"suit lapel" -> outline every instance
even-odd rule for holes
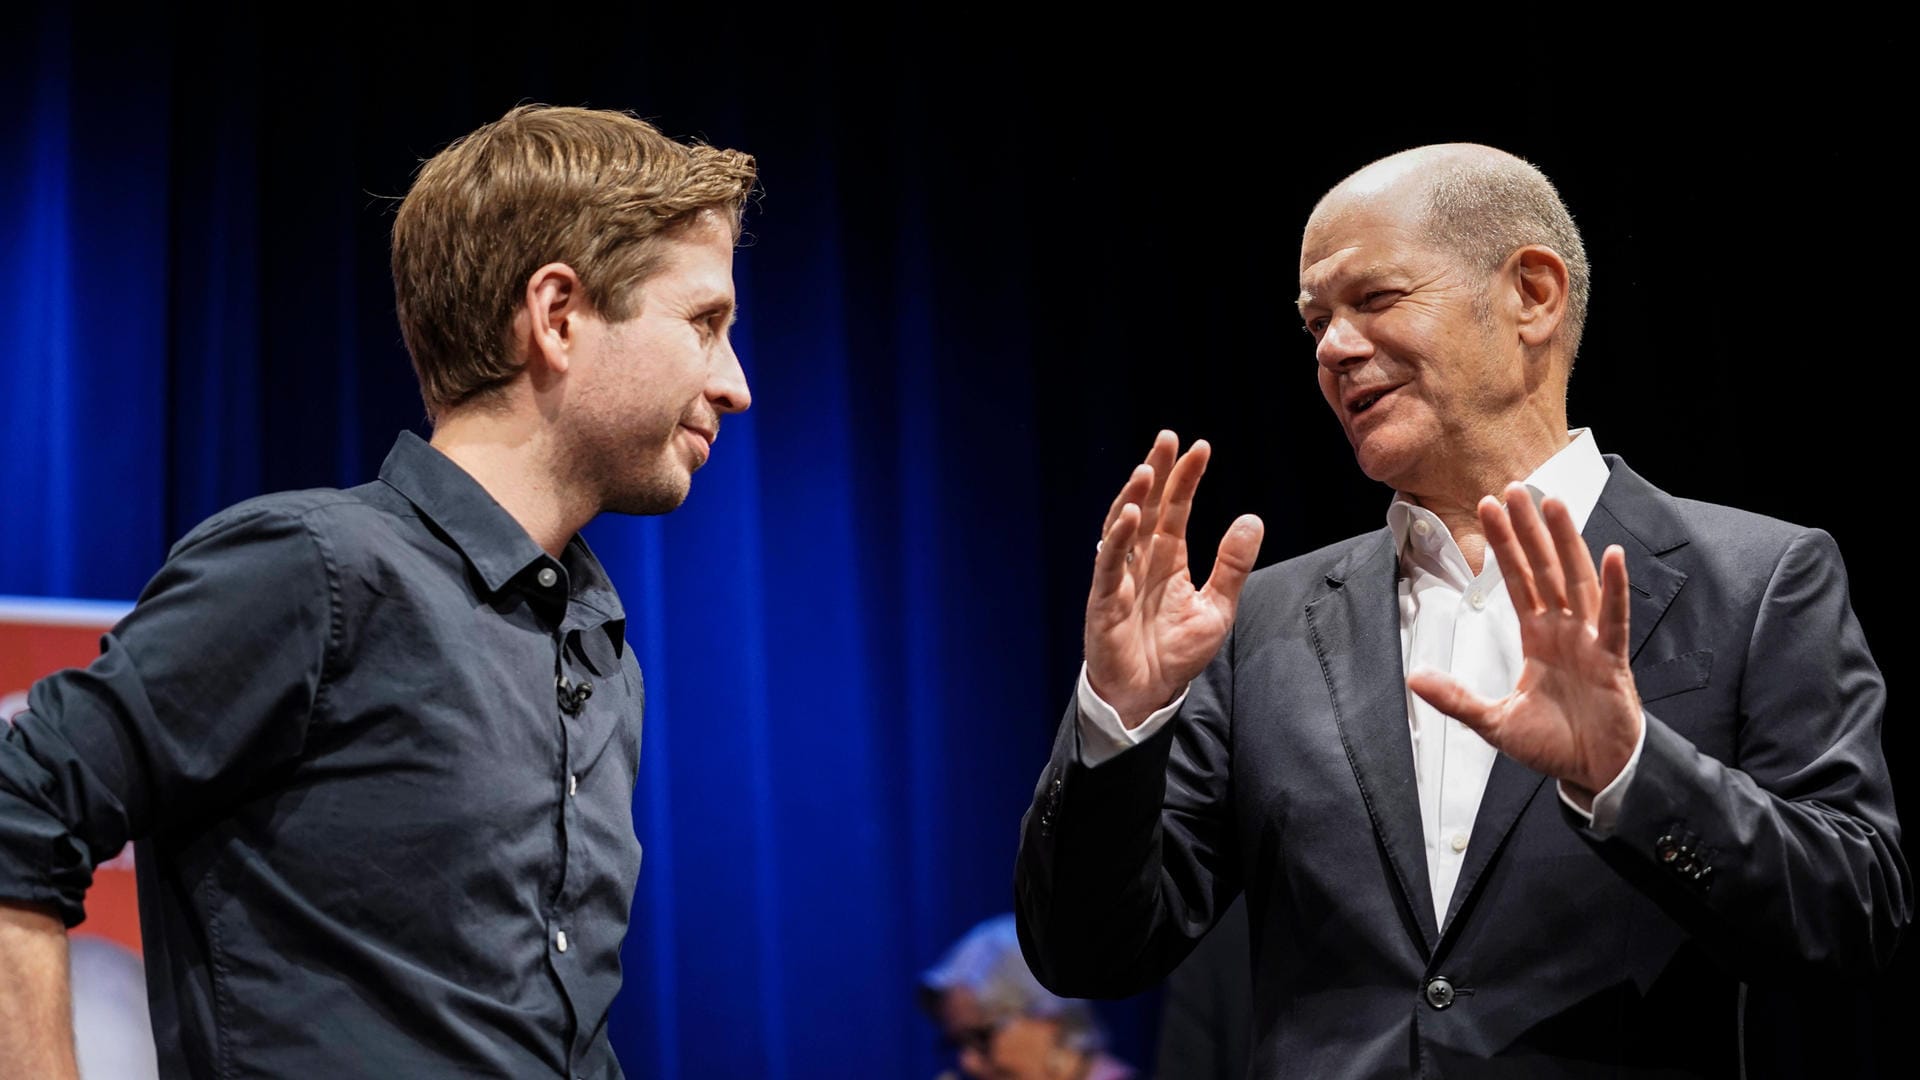
[[[1634,473],[1616,456],[1606,455],[1611,475],[1583,533],[1597,567],[1607,546],[1618,543],[1625,550],[1630,586],[1630,659],[1636,657],[1684,585],[1688,576],[1659,557],[1688,543],[1683,526],[1665,494]]]
[[[1687,575],[1657,557],[1687,542],[1678,520],[1665,504],[1666,496],[1626,467],[1617,456],[1606,456],[1611,473],[1583,533],[1597,567],[1607,546],[1619,543],[1626,552],[1630,585],[1630,657],[1636,656],[1683,586]],[[1502,754],[1496,760],[1478,811],[1458,882],[1449,903],[1446,929],[1451,931],[1458,913],[1527,806],[1546,783],[1546,778]],[[1549,791],[1546,797],[1558,799],[1557,791]]]
[[[1402,894],[1404,914],[1430,956],[1438,941],[1421,830],[1400,649],[1396,559],[1390,531],[1383,529],[1326,575],[1324,587],[1305,607],[1306,620],[1328,689],[1338,730],[1379,842],[1392,867]]]
[[[1474,825],[1454,891],[1449,900],[1446,929],[1450,931],[1455,924],[1456,916],[1505,841],[1523,811],[1545,782],[1545,777],[1501,753],[1496,758],[1474,820]]]

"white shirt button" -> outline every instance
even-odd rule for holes
[[[577,791],[577,775],[570,773],[568,777],[568,794],[570,798],[575,795]]]
[[[1450,846],[1453,852],[1458,853],[1463,852],[1468,845],[1469,839],[1467,835],[1463,833],[1456,832],[1452,837],[1450,841]]]
[[[557,930],[555,936],[555,947],[559,952],[564,953],[568,950],[569,946],[568,938],[564,930]]]
[[[1470,606],[1476,610],[1480,610],[1484,608],[1485,604],[1485,596],[1483,592],[1477,589],[1468,594],[1467,600]]]
[[[1413,529],[1417,536],[1424,538],[1431,532],[1431,526],[1426,520],[1416,520],[1413,525]]]
[[[558,579],[556,571],[550,567],[543,567],[538,572],[536,576],[539,584],[543,587],[553,587]]]

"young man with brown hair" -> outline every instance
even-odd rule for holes
[[[168,1076],[620,1076],[605,1027],[641,854],[631,820],[643,694],[618,595],[577,531],[601,511],[660,514],[679,506],[725,415],[747,409],[750,395],[728,336],[734,308],[732,253],[756,168],[744,153],[676,142],[629,114],[527,105],[455,143],[425,164],[394,221],[392,261],[399,318],[434,426],[431,444],[403,432],[373,484],[271,495],[222,511],[182,539],[93,665],[40,682],[0,748],[0,1077],[74,1075],[63,930],[77,922],[93,866],[135,841],[156,1043]]]

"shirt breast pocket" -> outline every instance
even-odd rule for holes
[[[1714,655],[1712,650],[1704,649],[1680,654],[1635,671],[1634,679],[1642,705],[1707,686],[1710,681]]]

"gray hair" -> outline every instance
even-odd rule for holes
[[[1448,154],[1424,173],[1428,206],[1425,228],[1429,241],[1463,259],[1467,264],[1490,273],[1521,247],[1541,244],[1557,252],[1568,267],[1569,289],[1565,323],[1569,358],[1577,354],[1590,296],[1590,267],[1581,234],[1555,187],[1538,168],[1517,156],[1475,147],[1482,152]]]
[[[920,977],[919,992],[920,1007],[936,1017],[940,999],[950,991],[963,988],[972,993],[985,1013],[997,1020],[1021,1017],[1054,1021],[1059,1026],[1061,1045],[1080,1053],[1093,1053],[1105,1048],[1106,1035],[1087,1000],[1060,998],[1041,986],[1025,962],[1018,943],[1013,914],[1001,914],[975,925]]]

